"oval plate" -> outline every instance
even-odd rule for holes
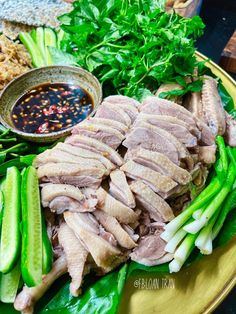
[[[139,276],[134,276],[130,277],[125,287],[118,313],[141,314],[180,314],[184,313],[191,314],[209,314],[221,303],[236,283],[236,246],[234,237],[227,246],[216,249],[211,256],[207,256],[176,274],[145,274],[143,273]],[[236,105],[236,82],[224,71],[214,63],[210,61],[207,65],[217,76],[221,78],[224,86],[232,97]],[[207,58],[199,53],[196,54],[201,61]]]

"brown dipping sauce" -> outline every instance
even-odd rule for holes
[[[90,95],[83,89],[81,87],[70,84],[60,83],[46,83],[33,88],[21,97],[16,103],[12,110],[12,115],[11,113],[12,120],[16,128],[27,133],[46,134],[62,130],[70,127],[84,120],[93,110],[93,101]]]

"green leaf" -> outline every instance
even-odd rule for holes
[[[119,271],[115,271],[106,275],[107,276],[102,277],[95,282],[96,279],[91,277],[86,281],[83,287],[84,292],[80,297],[75,298],[70,295],[69,288],[69,284],[66,284],[58,293],[45,307],[39,314],[50,314],[65,313],[65,308],[67,314],[78,314],[76,313],[85,314],[102,314],[106,313],[115,314],[119,303],[125,282],[126,278],[128,265],[125,263]]]
[[[52,58],[52,62],[53,64],[64,65],[77,65],[77,61],[75,57],[72,55],[54,47],[48,47],[49,52]]]

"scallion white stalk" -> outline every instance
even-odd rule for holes
[[[195,246],[194,244],[197,237],[197,235],[188,234],[180,245],[176,251],[174,255],[174,259],[175,259],[180,263],[184,263],[187,259],[193,250]]]
[[[177,247],[184,237],[186,236],[187,232],[181,228],[181,229],[177,231],[177,232],[170,240],[165,247],[165,251],[170,253],[174,253]]]

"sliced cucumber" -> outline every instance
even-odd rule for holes
[[[62,29],[60,29],[57,34],[57,48],[60,49],[61,49],[61,41],[64,39],[65,33]]]
[[[53,261],[53,252],[51,243],[48,237],[46,226],[43,216],[42,219],[42,248],[43,252],[42,261],[42,273],[45,274],[49,273],[52,267]]]
[[[46,65],[46,53],[44,37],[44,29],[42,27],[38,27],[36,30],[36,43],[40,51],[42,56],[43,56],[44,62]]]
[[[21,276],[20,269],[20,261],[18,261],[18,263],[16,265],[9,273],[0,275],[0,301],[2,301],[4,303],[13,303],[15,299],[19,285],[20,279],[20,274]]]
[[[13,268],[19,256],[20,250],[20,196],[21,178],[19,170],[15,167],[7,168],[7,173],[6,180],[4,184],[4,189],[3,193],[4,199],[4,208],[2,220],[1,240],[0,247],[0,271],[4,273],[10,272]]]
[[[42,281],[42,221],[40,201],[39,189],[37,173],[36,169],[31,166],[23,171],[22,178],[22,191],[21,195],[22,207],[22,243],[21,266],[22,276],[24,281],[28,287],[39,285]]]
[[[46,65],[45,64],[43,56],[42,56],[39,48],[30,35],[31,34],[29,34],[25,32],[21,32],[19,35],[19,37],[21,41],[24,45],[30,54],[31,56],[33,65],[37,68],[37,67],[41,67]]]
[[[3,193],[0,189],[0,230],[1,232],[2,220],[3,214],[4,202],[4,198]]]
[[[52,65],[53,63],[53,61],[50,53],[48,47],[57,47],[57,37],[55,32],[50,28],[45,28],[44,31],[44,38],[46,53],[46,61],[47,65]]]

